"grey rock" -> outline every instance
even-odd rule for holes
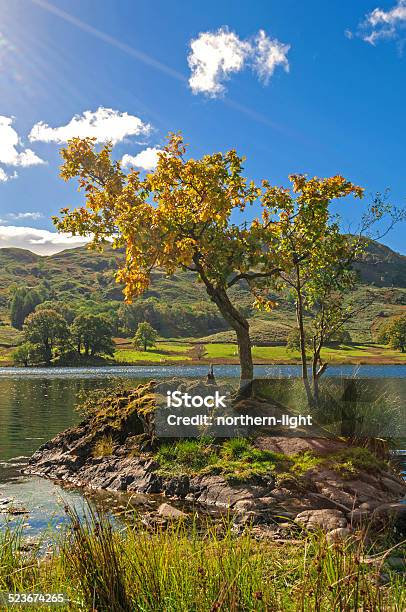
[[[404,572],[406,569],[406,562],[404,557],[394,556],[390,556],[387,560],[388,565],[394,570]]]
[[[328,532],[326,536],[326,540],[330,543],[333,543],[345,540],[346,539],[351,536],[351,531],[350,529],[345,527],[340,527],[342,528],[336,528]]]
[[[362,508],[360,507],[355,509],[348,513],[348,517],[349,523],[353,526],[367,525],[371,521],[372,511],[364,507]]]
[[[374,512],[374,519],[380,521],[384,523],[390,523],[394,525],[394,527],[403,533],[406,533],[406,503],[399,502],[397,503],[389,503],[383,504],[377,507]]]
[[[163,484],[163,490],[165,494],[169,497],[174,497],[185,498],[190,490],[190,480],[187,475],[183,475],[183,476],[171,478],[171,479]]]
[[[343,528],[347,527],[347,520],[344,515],[340,510],[332,509],[320,509],[318,510],[307,510],[298,514],[295,519],[296,523],[308,529],[320,529],[326,532],[339,528]]]
[[[167,503],[162,503],[157,510],[157,514],[162,517],[168,519],[177,519],[186,518],[187,514],[184,512]]]

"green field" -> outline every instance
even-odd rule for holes
[[[156,347],[145,352],[136,350],[129,344],[119,344],[114,356],[117,363],[169,363],[173,362],[206,363],[238,363],[238,350],[236,344],[218,343],[205,343],[206,354],[201,360],[197,360],[191,353],[193,346],[192,342],[158,342]],[[323,353],[324,360],[333,363],[352,363],[356,364],[367,363],[406,363],[406,355],[379,345],[352,345],[335,348],[327,348]],[[254,346],[253,351],[254,363],[297,363],[300,359],[299,352],[288,352],[284,346],[272,346],[268,347]]]
[[[114,359],[119,363],[133,363],[146,362],[163,363],[181,361],[181,362],[190,359],[186,352],[191,348],[191,344],[162,342],[157,344],[157,346],[147,351],[137,350],[133,348],[121,347],[115,352]]]
[[[238,349],[235,342],[207,342],[205,337],[200,340],[195,338],[186,340],[166,339],[158,341],[156,346],[146,351],[136,349],[129,338],[115,338],[116,350],[114,354],[114,362],[121,364],[143,364],[200,363],[204,364],[215,363],[238,363]],[[369,343],[369,344],[354,344],[332,348],[325,348],[322,354],[324,361],[333,363],[372,364],[399,364],[406,363],[406,355],[381,345]],[[270,364],[297,363],[301,360],[299,353],[295,351],[288,351],[284,345],[272,346],[259,346],[253,343],[253,357],[255,364]],[[0,365],[12,365],[12,349],[21,341],[22,333],[8,326],[0,326]],[[193,354],[193,347],[198,343],[202,343],[205,348],[205,355],[199,360]],[[229,337],[232,341],[232,332],[225,332]]]

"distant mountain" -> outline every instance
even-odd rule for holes
[[[76,307],[85,307],[96,311],[117,310],[123,301],[122,288],[115,283],[114,274],[124,254],[109,247],[102,253],[79,247],[48,256],[39,256],[27,250],[15,248],[0,248],[0,320],[8,320],[8,306],[10,286],[17,285],[45,288],[51,299],[62,300]],[[371,242],[361,262],[356,265],[362,283],[353,294],[362,303],[368,286],[374,293],[377,302],[349,326],[353,338],[365,341],[371,337],[370,331],[377,317],[394,315],[406,305],[406,257],[377,242]],[[177,305],[211,311],[217,314],[215,307],[211,304],[201,283],[196,282],[192,273],[178,273],[170,278],[158,270],[153,275],[151,289],[138,301],[145,301],[151,298],[172,309]],[[291,302],[279,300],[280,305],[270,316],[251,309],[252,299],[245,287],[236,285],[233,289],[233,297],[251,319],[251,326],[254,333],[254,342],[264,340],[264,333],[270,341],[284,339],[294,323],[294,310]],[[220,332],[228,338],[229,332],[224,332],[224,323],[221,318],[214,316],[203,335],[210,335]],[[192,335],[189,328],[185,335]],[[165,335],[172,335],[169,328]]]
[[[375,241],[370,241],[368,245],[366,253],[364,255],[362,263],[359,263],[354,266],[359,272],[361,277],[361,281],[366,284],[372,284],[379,287],[395,287],[406,288],[406,256],[398,253],[386,246]]]

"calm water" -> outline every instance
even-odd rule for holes
[[[74,408],[78,395],[90,389],[114,385],[117,377],[127,379],[130,385],[145,378],[182,377],[205,377],[208,366],[189,367],[185,366],[150,366],[129,366],[123,367],[42,369],[38,368],[0,368],[0,498],[13,498],[13,506],[26,508],[31,512],[24,519],[27,531],[32,533],[51,524],[55,525],[63,521],[64,517],[61,507],[61,501],[80,506],[83,498],[79,491],[63,489],[44,479],[22,476],[20,472],[29,457],[38,447],[61,431],[78,422],[80,418]],[[350,366],[332,367],[327,371],[330,376],[351,376],[356,373],[358,377],[379,378],[406,378],[406,365],[396,366],[361,366],[357,368]],[[254,369],[257,377],[281,377],[298,376],[299,370],[294,366],[261,366]],[[214,369],[218,378],[239,376],[239,369],[235,366],[218,366]],[[0,513],[0,524],[6,515]]]
[[[134,379],[157,378],[173,377],[173,376],[197,378],[206,376],[208,370],[207,365],[195,366],[171,366],[113,366],[86,368],[17,368],[9,367],[0,369],[0,378],[16,378],[20,380],[27,378],[42,378],[51,379],[55,378],[72,379],[97,379],[109,377],[120,377]],[[325,376],[348,377],[355,375],[365,378],[401,378],[406,377],[406,365],[364,365],[360,366],[344,365],[331,367],[327,369]],[[300,375],[300,367],[295,365],[266,365],[262,366],[255,366],[255,377],[287,377]],[[215,365],[215,373],[217,377],[238,377],[240,373],[238,365]]]

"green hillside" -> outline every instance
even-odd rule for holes
[[[26,250],[11,248],[0,248],[0,345],[4,347],[15,344],[19,334],[9,327],[9,297],[12,286],[23,286],[41,289],[48,299],[66,302],[74,311],[83,310],[108,313],[116,317],[124,312],[122,289],[115,281],[114,274],[123,254],[108,247],[103,254],[82,247],[63,251],[51,256],[38,256]],[[171,277],[156,271],[150,290],[134,303],[137,316],[150,321],[163,337],[203,338],[209,342],[234,342],[234,334],[227,327],[214,305],[210,303],[203,286],[195,280],[192,273],[178,273]],[[374,304],[348,325],[353,341],[365,343],[372,340],[371,331],[387,316],[399,313],[406,308],[406,257],[395,252],[384,245],[372,242],[362,262],[356,265],[362,281],[352,296],[360,303],[365,303],[367,292],[373,292]],[[253,310],[251,306],[252,299],[245,287],[241,285],[233,287],[233,299],[244,309],[251,320],[252,337],[255,344],[262,344],[284,342],[287,333],[294,324],[294,306],[288,299],[278,299],[279,306],[272,314],[266,314]]]

